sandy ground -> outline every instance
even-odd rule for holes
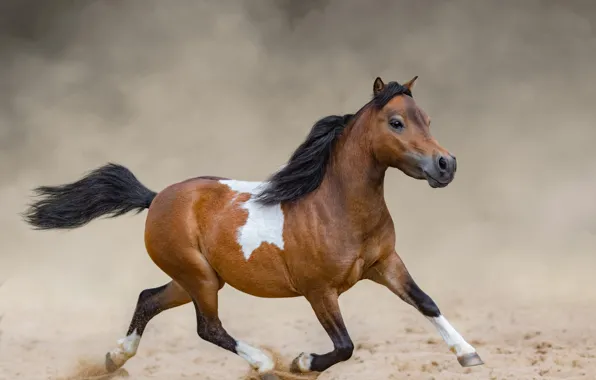
[[[558,294],[550,292],[544,278],[536,277],[528,283],[534,290],[493,287],[461,278],[442,283],[444,275],[433,276],[431,267],[449,266],[446,259],[414,265],[422,270],[421,283],[428,282],[427,290],[441,306],[443,312],[468,341],[474,344],[487,365],[467,369],[461,368],[431,325],[419,314],[387,291],[372,283],[362,282],[341,297],[341,304],[346,322],[356,346],[353,358],[332,368],[320,375],[319,379],[574,379],[596,377],[596,325],[593,320],[595,310],[591,293]],[[111,285],[101,286],[101,280],[88,273],[87,280],[58,273],[66,269],[78,271],[96,259],[72,258],[70,265],[49,260],[30,276],[13,277],[0,290],[0,309],[4,314],[0,324],[0,379],[80,379],[102,361],[104,354],[126,329],[136,297],[135,288],[158,285],[162,278],[141,255],[133,255],[120,268],[137,268],[132,279],[108,279],[106,284],[120,283],[120,290]],[[150,323],[137,354],[116,378],[173,380],[184,379],[243,379],[252,372],[242,359],[202,341],[196,336],[193,309],[187,305],[158,316]],[[301,351],[325,352],[332,346],[304,299],[271,300],[254,298],[225,286],[221,293],[221,318],[230,333],[237,338],[275,351],[285,366]],[[111,265],[99,263],[98,273]],[[62,236],[59,240],[69,240],[69,236]]]
[[[476,346],[486,363],[484,367],[462,369],[435,332],[413,311],[384,295],[372,301],[373,285],[359,287],[345,297],[343,304],[347,322],[357,347],[352,360],[337,365],[321,375],[319,379],[558,379],[593,378],[596,372],[593,308],[575,308],[570,312],[570,305],[554,306],[548,302],[520,305],[513,309],[505,307],[505,302],[476,302],[457,300],[442,302],[452,322],[470,342]],[[110,312],[88,309],[83,311],[47,310],[28,315],[27,329],[19,334],[10,333],[15,329],[23,330],[24,311],[7,313],[3,321],[2,354],[0,375],[2,379],[45,379],[76,378],[79,359],[88,364],[97,363],[103,357],[101,349],[111,347],[105,341],[118,336],[125,314],[119,311]],[[156,318],[147,331],[138,354],[124,366],[131,379],[243,379],[248,370],[243,360],[201,341],[194,333],[194,321],[190,306]],[[282,301],[257,302],[234,292],[225,292],[223,322],[235,336],[280,352],[286,364],[303,349],[321,352],[330,348],[330,343],[303,303]]]
[[[386,199],[397,226],[398,250],[419,285],[434,298],[448,319],[478,350],[486,365],[463,370],[429,322],[386,290],[369,283],[361,283],[340,298],[344,317],[357,348],[353,358],[322,373],[321,380],[448,379],[596,379],[596,256],[596,150],[594,65],[596,54],[596,10],[594,3],[548,0],[415,2],[407,0],[225,1],[68,1],[2,0],[0,10],[0,283],[0,380],[55,380],[75,376],[82,360],[88,367],[100,362],[127,329],[139,291],[168,281],[148,259],[142,241],[145,214],[94,223],[69,233],[30,231],[19,218],[32,187],[74,181],[84,172],[110,161],[125,164],[149,187],[157,191],[174,182],[200,175],[215,175],[247,180],[262,180],[284,163],[319,117],[355,111],[368,101],[375,76],[402,82],[419,75],[413,95],[431,117],[434,137],[458,157],[458,176],[449,187],[436,191],[393,170],[387,175]],[[192,307],[186,306],[159,315],[148,327],[138,353],[124,368],[132,380],[236,380],[247,376],[248,366],[242,359],[198,339]],[[278,351],[286,365],[302,351],[323,353],[332,346],[304,299],[262,300],[225,288],[221,292],[221,320],[235,338]]]

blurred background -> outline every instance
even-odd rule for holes
[[[397,227],[397,248],[415,278],[461,330],[484,342],[487,367],[464,373],[442,343],[426,348],[426,336],[439,337],[417,312],[372,284],[360,284],[342,298],[345,317],[355,338],[384,343],[388,334],[407,345],[399,356],[393,342],[375,350],[360,366],[380,369],[379,357],[403,362],[406,351],[422,364],[440,357],[437,369],[391,367],[393,372],[432,374],[436,379],[487,378],[491,374],[521,379],[551,368],[546,376],[584,376],[596,368],[593,357],[577,356],[557,364],[552,357],[532,365],[536,350],[522,357],[524,328],[540,326],[552,346],[575,347],[584,354],[596,343],[585,336],[594,329],[587,317],[594,315],[596,247],[596,85],[596,6],[593,1],[351,0],[142,1],[4,0],[0,2],[0,170],[0,315],[0,377],[38,379],[61,373],[81,355],[106,349],[125,332],[139,291],[168,281],[145,254],[143,240],[144,214],[94,223],[72,232],[34,232],[20,220],[32,187],[73,181],[87,171],[112,160],[130,168],[144,184],[157,191],[174,182],[202,174],[261,181],[285,162],[319,117],[356,111],[370,99],[374,77],[403,82],[419,75],[413,96],[432,118],[435,138],[459,157],[457,179],[446,189],[435,190],[394,170],[387,175],[386,196]],[[331,347],[304,300],[258,300],[226,287],[222,292],[222,321],[242,339],[288,351],[290,357],[306,350],[323,351]],[[129,369],[137,375],[171,379],[219,367],[226,359],[241,373],[245,364],[196,338],[192,308],[185,307],[156,318]],[[329,379],[362,379],[365,373],[347,363],[332,370]],[[415,325],[423,335],[400,339],[404,328]],[[169,367],[174,359],[186,364]],[[391,378],[377,373],[368,378]],[[162,367],[150,361],[163,360]]]

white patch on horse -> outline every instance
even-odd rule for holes
[[[138,349],[139,343],[140,345],[141,336],[137,334],[137,330],[134,330],[133,333],[123,338],[118,341],[118,347],[111,351],[109,353],[110,358],[115,365],[119,368],[124,365],[127,361],[135,355]]]
[[[280,204],[270,205],[263,205],[256,202],[253,198],[266,184],[266,182],[254,182],[230,180],[222,180],[219,182],[230,187],[230,189],[239,193],[250,193],[252,197],[242,204],[242,207],[248,211],[248,215],[246,223],[238,229],[238,242],[241,246],[244,257],[247,261],[254,251],[265,242],[275,245],[282,250],[284,249],[283,231],[284,221],[284,215]]]
[[[241,341],[236,341],[236,352],[252,366],[256,370],[260,373],[266,373],[271,371],[274,369],[275,365],[272,359],[260,350],[249,345]]]
[[[437,330],[450,349],[458,358],[467,354],[476,353],[476,349],[467,342],[464,339],[454,328],[443,315],[436,317],[427,317]]]

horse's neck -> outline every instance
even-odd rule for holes
[[[387,168],[380,165],[374,158],[368,148],[368,142],[363,134],[365,130],[364,125],[354,125],[341,137],[331,158],[325,179],[322,184],[326,196],[339,197],[345,206],[343,211],[348,217],[359,225],[374,225],[386,218],[390,218],[384,197],[384,179]]]

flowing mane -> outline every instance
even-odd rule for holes
[[[372,104],[377,110],[382,109],[390,100],[399,95],[413,96],[408,88],[396,82],[389,82],[382,91],[373,96],[372,100],[362,108],[356,114],[336,115],[327,116],[319,120],[314,124],[305,140],[294,152],[285,166],[270,177],[265,188],[257,195],[257,201],[262,204],[269,205],[277,203],[295,201],[305,196],[318,188],[323,180],[326,172],[327,166],[337,140],[342,134],[348,125],[368,106]]]
[[[271,176],[265,188],[257,197],[258,202],[265,204],[272,204],[299,199],[317,189],[325,176],[327,165],[335,144],[352,119],[354,115],[348,114],[343,116],[333,115],[325,117],[317,121],[304,141],[294,152],[285,166]]]

